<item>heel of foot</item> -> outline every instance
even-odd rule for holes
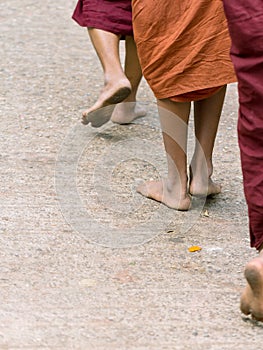
[[[263,264],[260,264],[256,261],[251,261],[247,266],[245,269],[244,275],[252,290],[255,292],[259,289],[262,293],[263,295]]]

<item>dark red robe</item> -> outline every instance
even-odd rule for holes
[[[239,99],[240,104],[239,113],[238,130],[240,151],[244,182],[244,190],[248,206],[250,230],[251,246],[258,248],[263,244],[263,4],[262,0],[224,0],[225,13],[228,20],[229,29],[232,40],[231,55],[238,79]]]
[[[120,1],[112,0],[79,0],[77,4],[72,17],[79,25],[84,27],[101,29],[118,35],[127,36],[125,35],[133,36],[132,23],[132,17],[131,0],[118,0]]]

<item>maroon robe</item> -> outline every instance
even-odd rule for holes
[[[125,35],[133,36],[132,23],[132,17],[131,0],[118,0],[120,1],[112,0],[79,0],[77,4],[72,17],[79,25],[84,27],[101,29],[118,35],[127,36]]]
[[[228,20],[229,29],[232,40],[231,55],[238,79],[239,99],[240,104],[238,126],[239,143],[241,154],[241,160],[243,173],[245,194],[248,206],[250,231],[251,246],[258,249],[263,243],[263,4],[262,0],[224,0],[225,13]]]

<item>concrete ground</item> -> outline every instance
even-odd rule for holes
[[[240,294],[244,286],[243,269],[246,262],[257,253],[249,247],[247,211],[243,193],[236,129],[237,113],[237,93],[235,83],[229,87],[216,143],[214,159],[215,171],[214,176],[223,186],[222,193],[208,202],[196,201],[189,213],[179,213],[142,198],[133,190],[140,180],[159,176],[166,168],[155,100],[145,81],[141,84],[138,98],[148,110],[147,116],[128,126],[115,125],[110,122],[100,129],[80,125],[81,111],[95,101],[102,84],[102,74],[99,62],[90,43],[85,29],[79,27],[70,19],[76,1],[58,1],[2,0],[0,4],[1,80],[0,109],[0,165],[1,169],[0,234],[0,349],[84,349],[153,350],[170,349],[254,350],[262,347],[263,333],[262,326],[241,315],[239,308]],[[188,251],[191,246],[200,246],[201,250],[194,252]]]

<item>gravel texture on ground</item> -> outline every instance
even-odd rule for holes
[[[123,350],[142,349],[251,350],[262,348],[263,333],[262,326],[241,315],[239,308],[240,294],[244,286],[243,269],[246,262],[257,253],[249,247],[247,211],[243,192],[236,127],[238,102],[236,84],[229,86],[214,153],[214,178],[222,184],[222,194],[204,203],[197,201],[189,213],[179,213],[142,198],[135,191],[135,184],[142,180],[158,177],[166,168],[155,100],[145,81],[141,83],[138,98],[148,109],[147,116],[127,126],[114,125],[110,122],[100,129],[80,125],[81,111],[95,101],[102,84],[102,71],[85,29],[70,20],[76,1],[58,1],[2,0],[0,4],[0,34],[1,50],[0,73],[1,90],[0,99],[1,126],[0,151],[1,182],[0,223],[0,349],[84,349]],[[198,245],[201,250],[192,253],[187,249]]]

